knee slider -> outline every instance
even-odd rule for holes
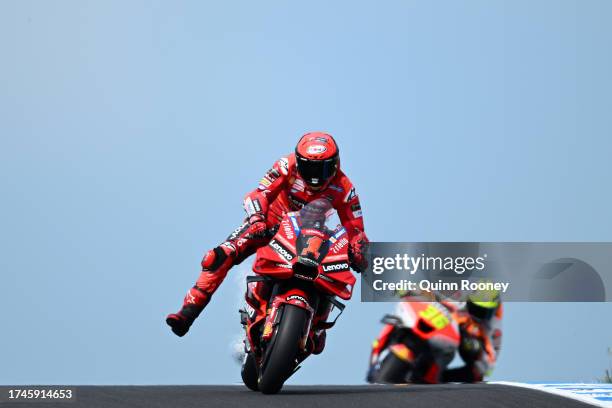
[[[234,254],[235,250],[231,248],[224,246],[220,246],[208,251],[204,257],[201,264],[203,269],[213,271],[217,270],[228,258],[229,256]]]

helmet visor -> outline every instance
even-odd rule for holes
[[[488,304],[484,304],[485,302],[477,302],[467,301],[467,309],[471,316],[480,320],[487,321],[491,319],[494,315],[497,309],[498,302],[486,302]]]
[[[299,174],[305,181],[309,185],[313,187],[318,187],[322,186],[331,178],[335,175],[337,166],[337,157],[333,157],[329,159],[321,160],[309,160],[297,154],[297,169]]]

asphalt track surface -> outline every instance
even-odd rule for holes
[[[62,403],[46,402],[30,402],[0,403],[0,408],[17,407],[25,408],[29,406],[43,408],[59,407],[70,408],[85,407],[90,408],[139,407],[148,408],[175,407],[188,408],[192,407],[205,408],[211,407],[238,408],[264,407],[269,408],[281,407],[286,408],[342,407],[369,408],[373,407],[466,408],[530,408],[534,407],[567,408],[582,408],[593,407],[588,404],[535,390],[495,384],[446,384],[442,385],[373,386],[287,386],[277,395],[266,395],[248,390],[244,387],[235,385],[219,386],[76,386],[76,401]]]

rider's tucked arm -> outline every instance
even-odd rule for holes
[[[364,225],[360,201],[354,187],[348,178],[343,177],[341,183],[345,193],[335,201],[334,206],[342,224],[347,231],[350,246],[351,266],[355,271],[362,272],[367,266],[367,262],[365,258],[365,254],[369,241],[364,230]]]
[[[249,220],[253,218],[260,220],[264,220],[268,210],[268,204],[274,200],[283,189],[287,182],[289,165],[288,158],[283,157],[276,162],[271,169],[267,171],[260,181],[258,187],[254,190],[248,193],[245,197],[243,205]]]
[[[364,234],[364,225],[361,207],[358,195],[356,194],[355,189],[350,182],[351,181],[345,180],[345,195],[336,201],[335,205],[334,205],[342,224],[347,231],[350,241],[353,241],[357,235]]]

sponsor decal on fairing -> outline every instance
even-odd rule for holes
[[[333,263],[323,264],[322,267],[324,272],[334,272],[347,271],[349,270],[349,266],[347,262],[335,262],[337,263]]]
[[[305,298],[299,295],[294,295],[291,295],[286,298],[287,301],[298,301],[303,303],[304,305],[309,306],[309,305]]]
[[[344,237],[338,241],[335,241],[335,243],[331,250],[334,254],[336,254],[344,247],[348,244],[348,239],[345,237]]]
[[[300,228],[298,224],[297,220],[295,216],[292,215],[289,217],[293,226],[295,233],[298,234],[300,233]]]
[[[330,241],[333,243],[335,243],[340,237],[346,233],[346,231],[344,227],[341,227],[338,231],[337,230],[331,238],[330,236]]]
[[[292,264],[278,263],[276,263],[276,266],[281,268],[288,269],[292,269]]]
[[[292,240],[295,237],[294,230],[291,224],[285,220],[283,220],[281,224],[284,232],[287,238]]]
[[[278,241],[276,239],[272,239],[269,244],[269,246],[275,250],[279,255],[288,261],[292,261],[294,257],[294,254],[288,249]]]
[[[322,274],[321,274],[318,276],[319,278],[331,283],[335,282],[335,280],[331,278],[326,275]]]

